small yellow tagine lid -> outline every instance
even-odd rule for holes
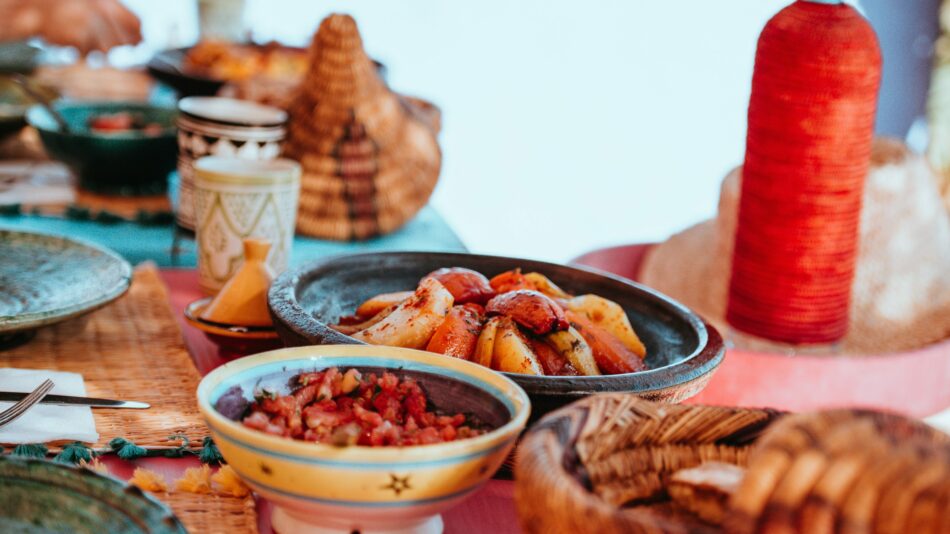
[[[271,245],[269,240],[246,237],[243,241],[244,255],[244,263],[200,315],[200,319],[226,324],[248,326],[272,326],[272,320],[268,311],[267,293],[274,276],[266,262]]]

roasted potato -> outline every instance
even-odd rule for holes
[[[356,339],[375,345],[385,345],[420,349],[424,347],[442,322],[453,305],[454,300],[450,292],[437,280],[430,278],[422,281],[412,296],[398,304],[395,309],[379,322],[352,335]]]
[[[498,324],[502,321],[503,317],[495,317],[488,320],[484,325],[477,341],[475,350],[472,361],[486,367],[491,367],[493,358],[493,354],[497,331]]]
[[[346,335],[351,335],[362,330],[364,330],[376,324],[395,310],[398,304],[393,304],[376,313],[376,314],[368,318],[365,318],[354,315],[341,317],[337,325],[330,325],[330,327]]]
[[[356,310],[355,315],[359,317],[366,318],[373,317],[381,311],[399,303],[413,295],[413,291],[403,291],[377,295],[363,302]]]
[[[507,318],[502,318],[497,328],[493,351],[492,368],[498,371],[534,375],[544,375],[543,369],[530,345],[515,323]]]
[[[524,280],[534,289],[554,299],[568,299],[572,296],[564,291],[545,276],[536,272],[524,273]]]
[[[591,348],[577,330],[572,327],[567,330],[558,332],[551,333],[544,337],[545,341],[551,344],[554,349],[571,363],[580,375],[592,376],[601,374],[593,355]]]
[[[646,357],[646,348],[635,332],[624,310],[619,304],[597,295],[588,294],[578,296],[568,299],[565,303],[567,310],[584,315],[595,325],[607,331],[622,342],[626,347],[641,358]]]

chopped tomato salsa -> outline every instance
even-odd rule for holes
[[[480,426],[471,423],[464,414],[443,415],[429,409],[426,394],[414,379],[409,378],[401,379],[394,374],[385,371],[381,376],[371,373],[364,376],[354,368],[342,373],[335,367],[323,371],[302,373],[295,378],[296,386],[290,394],[283,396],[261,391],[243,421],[245,426],[276,435],[296,439],[336,445],[401,446],[441,443],[475,436],[484,433]]]

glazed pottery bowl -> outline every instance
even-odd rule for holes
[[[463,500],[490,478],[501,465],[527,422],[531,406],[525,393],[514,382],[486,368],[461,360],[415,350],[387,347],[328,345],[277,350],[232,361],[209,373],[198,387],[198,405],[224,458],[254,490],[275,504],[273,523],[277,532],[372,532],[441,533],[440,513]],[[425,391],[432,405],[445,413],[467,412],[494,429],[476,437],[439,444],[399,447],[334,446],[294,440],[271,435],[245,427],[239,420],[257,388],[269,388],[285,394],[289,391],[289,381],[299,373],[332,367],[355,368],[365,373],[389,370],[400,376],[414,378]]]
[[[0,344],[9,343],[40,327],[56,323],[91,312],[115,300],[127,291],[131,283],[132,269],[129,263],[112,251],[89,243],[52,235],[0,229],[0,335]]]
[[[598,392],[632,392],[648,399],[675,402],[691,397],[703,388],[724,357],[723,341],[717,331],[688,309],[664,295],[625,279],[593,270],[522,259],[466,254],[416,252],[351,255],[317,261],[289,270],[274,281],[269,294],[269,303],[277,330],[287,346],[362,343],[330,328],[341,316],[351,314],[361,302],[377,294],[414,289],[422,277],[438,268],[458,266],[476,270],[489,277],[514,268],[542,273],[571,294],[594,294],[613,300],[623,308],[647,349],[647,372],[585,377],[559,377],[507,374],[530,395],[535,418],[581,397]]]
[[[175,169],[177,157],[176,130],[174,124],[176,113],[175,109],[134,102],[61,102],[53,105],[69,126],[70,132],[62,132],[49,112],[40,105],[31,107],[27,113],[27,122],[38,131],[45,149],[50,156],[67,164],[78,176],[82,189],[107,194],[136,195],[158,194],[166,191],[169,173]],[[88,125],[91,118],[125,112],[142,117],[146,123],[157,123],[162,129],[149,133],[138,130],[107,133],[93,132]]]
[[[0,457],[0,533],[55,533],[92,534],[107,532],[119,532],[131,534],[186,534],[185,528],[166,505],[135,487],[110,477],[101,475],[91,470],[44,460],[4,456]]]
[[[184,313],[187,322],[192,326],[202,331],[208,339],[218,346],[222,356],[231,358],[281,348],[283,344],[273,327],[247,326],[210,321],[201,318],[201,313],[211,302],[214,297],[206,297],[193,302],[186,307]]]

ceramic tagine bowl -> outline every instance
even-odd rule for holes
[[[233,357],[246,355],[282,347],[282,343],[273,326],[267,306],[267,292],[274,275],[265,261],[272,245],[267,240],[248,238],[243,241],[245,259],[241,267],[216,296],[199,299],[187,306],[184,313],[188,323],[204,332],[208,339],[217,345],[223,357]]]
[[[528,420],[531,405],[525,392],[510,379],[487,368],[463,360],[417,350],[381,346],[329,345],[282,349],[235,360],[218,367],[203,379],[197,391],[199,407],[225,460],[253,490],[276,505],[272,518],[274,530],[283,533],[439,534],[444,529],[440,514],[475,493],[502,465]],[[334,367],[343,370],[355,369],[365,374],[386,371],[417,380],[434,408],[445,413],[468,413],[486,424],[490,430],[474,437],[427,445],[396,446],[330,445],[275,436],[243,425],[239,419],[261,390],[288,395],[292,378],[301,373]]]

